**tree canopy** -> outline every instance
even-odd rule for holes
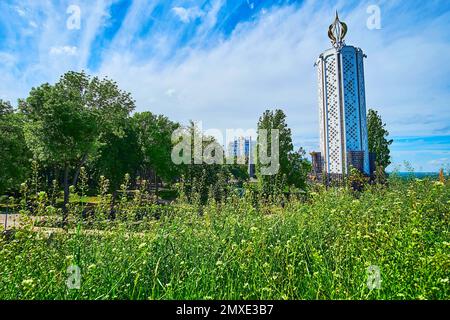
[[[386,124],[382,120],[380,116],[376,110],[369,109],[367,118],[368,124],[368,129],[369,151],[376,154],[376,162],[378,166],[382,166],[384,169],[391,164],[390,147],[393,142],[393,139],[388,139],[389,133],[386,128]]]
[[[155,115],[150,112],[143,112],[134,114],[132,122],[137,134],[138,143],[142,157],[141,169],[145,171],[150,169],[157,175],[165,181],[169,182],[174,180],[178,176],[179,170],[172,162],[171,158],[172,144],[171,138],[172,134],[180,125],[171,121],[167,117],[160,115]]]
[[[260,186],[265,193],[273,193],[285,190],[289,186],[301,188],[306,188],[306,178],[309,171],[309,163],[304,157],[305,152],[301,149],[295,153],[292,141],[292,133],[286,122],[286,116],[283,111],[278,109],[274,111],[266,110],[260,118],[258,124],[258,145],[257,149],[258,157],[256,168],[258,179]],[[261,172],[264,165],[261,161],[260,153],[261,149],[261,134],[267,133],[267,152],[272,153],[272,143],[275,143],[271,139],[273,130],[278,130],[279,136],[279,147],[278,154],[271,154],[268,156],[278,156],[279,165],[279,169],[275,175],[266,175]]]
[[[15,111],[9,102],[0,100],[0,194],[6,191],[10,188],[16,187],[26,180],[30,165],[29,159],[31,158],[31,154],[26,146],[24,134],[22,129],[23,123],[23,117]]]
[[[65,192],[64,203],[68,201],[69,176],[72,172],[73,184],[76,184],[80,169],[102,144],[105,135],[123,136],[125,123],[129,114],[134,108],[134,102],[130,94],[120,90],[115,82],[108,79],[91,78],[83,72],[68,72],[54,85],[45,84],[37,88],[32,89],[28,98],[19,102],[20,109],[25,118],[24,131],[27,145],[37,159],[44,162],[62,166],[64,170],[64,188]]]
[[[87,180],[89,191],[101,186],[96,182],[108,180],[107,187],[115,199],[125,177],[133,184],[146,180],[157,187],[162,181],[165,185],[180,182],[184,190],[203,202],[211,195],[217,199],[229,196],[230,183],[241,186],[250,179],[248,172],[248,164],[223,164],[224,148],[212,137],[206,137],[199,131],[194,122],[184,127],[162,115],[157,115],[147,111],[134,113],[135,103],[130,94],[121,90],[115,82],[107,78],[90,77],[85,72],[66,72],[54,85],[46,83],[32,89],[27,97],[18,101],[18,109],[14,110],[10,103],[0,100],[0,159],[1,163],[0,180],[0,193],[17,190],[21,183],[27,180],[32,183],[39,181],[45,189],[52,192],[58,185],[62,185],[64,197],[63,208],[66,213],[70,185],[77,186],[78,179],[84,181],[79,187],[85,188]],[[289,187],[305,188],[309,164],[302,149],[294,152],[291,131],[286,122],[286,115],[280,110],[265,112],[259,120],[258,131],[268,130],[268,157],[272,156],[270,135],[274,129],[279,130],[279,148],[276,152],[276,175],[261,175],[264,164],[257,160],[256,165],[259,181],[265,193],[284,191]],[[180,129],[189,136],[190,163],[176,164],[172,158],[174,149],[173,133]],[[201,141],[202,151],[200,164],[195,154],[194,141]]]

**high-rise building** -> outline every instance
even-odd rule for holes
[[[253,156],[252,152],[251,151],[254,147],[256,144],[256,142],[252,141],[251,137],[238,137],[240,138],[236,138],[228,144],[228,156],[231,157],[236,157],[239,159],[248,159]]]
[[[315,153],[315,161],[321,161],[321,170],[329,174],[347,174],[352,166],[367,174],[370,172],[366,110],[365,82],[364,77],[364,61],[366,57],[361,49],[345,44],[344,39],[347,32],[347,25],[339,20],[337,12],[335,20],[329,29],[328,35],[331,40],[333,47],[322,53],[316,63],[318,75],[318,87],[320,130],[320,153]]]
[[[248,172],[251,178],[255,176],[255,166],[254,159],[255,161],[256,142],[250,137],[240,137],[236,138],[228,144],[228,158],[236,159],[238,164],[244,164],[248,165]]]

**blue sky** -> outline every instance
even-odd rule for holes
[[[265,109],[280,107],[287,113],[289,125],[292,129],[295,145],[311,150],[318,149],[318,124],[316,72],[313,65],[319,54],[330,46],[326,29],[332,21],[336,8],[349,26],[347,44],[361,47],[368,56],[365,63],[367,104],[380,112],[395,142],[392,148],[394,169],[407,160],[417,171],[435,171],[450,164],[450,61],[447,57],[450,51],[450,2],[446,0],[417,1],[411,0],[362,1],[212,0],[207,1],[67,0],[1,0],[0,5],[0,71],[3,76],[0,86],[0,98],[13,101],[26,97],[31,88],[45,82],[54,82],[67,70],[85,70],[93,75],[107,76],[117,81],[122,88],[132,93],[137,102],[137,110],[164,114],[185,124],[189,119],[203,121],[203,128],[254,128],[259,116]],[[366,23],[371,14],[366,11],[371,4],[380,7],[381,29],[369,29]],[[80,28],[67,28],[67,21],[72,15],[66,11],[74,5],[81,9]]]

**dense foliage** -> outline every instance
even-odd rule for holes
[[[82,218],[85,207],[82,201],[73,201],[70,206],[70,225],[68,230],[37,228],[38,222],[30,223],[23,228],[0,239],[0,299],[448,299],[450,295],[448,264],[450,260],[449,220],[450,216],[450,183],[413,180],[406,182],[391,177],[388,187],[370,186],[358,194],[345,188],[325,189],[317,187],[304,202],[294,198],[280,202],[280,198],[269,200],[264,195],[247,192],[241,197],[233,192],[219,202],[211,200],[205,205],[187,203],[182,199],[171,205],[159,207],[146,200],[145,192],[135,194],[131,200],[124,197],[117,205],[117,220],[106,222],[102,213],[108,214],[111,197],[101,188],[94,216]],[[81,267],[81,288],[69,290],[65,283],[68,278],[67,268],[72,265]],[[49,219],[54,211],[50,204],[50,198],[41,192],[38,201],[34,204],[35,214],[44,215]],[[381,270],[381,289],[369,290],[367,268],[375,265]],[[30,215],[22,194],[22,219]],[[136,221],[136,216],[144,216],[144,220]]]
[[[15,112],[10,103],[0,100],[0,195],[9,189],[17,186],[17,181],[22,182],[27,178],[30,167],[29,159],[31,155],[25,144],[25,139],[23,131],[23,118],[19,113]]]
[[[67,212],[70,187],[79,188],[80,168],[85,168],[87,194],[94,194],[101,178],[106,176],[109,180],[108,190],[116,201],[124,174],[130,174],[130,185],[136,188],[146,179],[148,188],[158,191],[161,185],[172,187],[176,183],[183,183],[185,193],[202,185],[201,199],[204,204],[210,194],[217,198],[224,192],[215,188],[215,182],[219,181],[236,183],[240,186],[249,181],[248,163],[240,164],[207,163],[204,156],[201,163],[196,162],[177,164],[172,161],[172,151],[176,143],[172,140],[175,130],[184,130],[191,138],[192,152],[187,158],[193,160],[197,150],[193,147],[195,139],[202,141],[203,150],[200,156],[210,155],[213,160],[222,159],[225,153],[223,147],[211,137],[207,137],[196,129],[194,121],[184,127],[162,115],[156,115],[149,112],[133,112],[135,104],[130,94],[121,90],[114,81],[90,76],[82,72],[67,72],[54,84],[44,84],[31,90],[27,98],[19,100],[17,110],[12,109],[11,103],[0,101],[0,143],[0,194],[17,194],[23,182],[34,182],[34,188],[50,192],[63,190],[62,202],[55,203]],[[274,177],[260,176],[263,189],[272,194],[292,191],[290,187],[305,190],[309,164],[302,149],[293,153],[291,132],[286,123],[286,115],[280,110],[266,112],[261,118],[260,129],[273,127],[280,130],[280,172]]]
[[[32,89],[28,98],[19,102],[19,108],[25,119],[24,132],[28,148],[32,151],[34,158],[55,167],[59,167],[63,170],[64,206],[68,203],[69,185],[76,185],[81,168],[98,149],[102,142],[103,136],[113,134],[119,137],[123,137],[123,127],[130,112],[134,110],[134,102],[129,93],[123,92],[119,89],[116,83],[108,79],[91,78],[83,72],[68,72],[54,85],[45,84],[37,88]]]
[[[393,139],[388,139],[389,133],[386,128],[386,124],[382,120],[380,116],[376,110],[369,109],[367,117],[369,152],[376,153],[376,165],[382,167],[380,168],[386,169],[391,163],[390,149],[390,145],[393,143]]]
[[[287,126],[286,116],[282,110],[278,109],[274,111],[266,110],[258,121],[258,137],[256,171],[261,190],[267,194],[276,194],[285,191],[286,187],[296,187],[304,190],[306,185],[307,176],[310,171],[309,161],[305,159],[305,152],[301,149],[294,153],[291,129]],[[270,167],[270,164],[262,163],[261,156],[261,141],[262,130],[266,130],[267,134],[267,150],[264,150],[269,157],[276,157],[278,161],[279,167],[276,174],[271,175],[263,174],[262,167]],[[272,150],[273,136],[276,132],[272,130],[278,130],[278,138],[279,148]],[[279,151],[276,153],[272,152],[275,150]]]

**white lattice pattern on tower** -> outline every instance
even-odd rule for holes
[[[326,111],[327,133],[326,137],[327,139],[326,143],[328,147],[327,154],[327,165],[330,171],[338,173],[342,173],[341,128],[341,116],[340,111],[338,78],[337,67],[337,61],[335,56],[329,56],[325,61],[325,82],[327,110]]]
[[[325,129],[323,124],[325,120],[324,117],[324,110],[323,108],[319,108],[319,114],[320,132],[320,145],[323,146],[325,141],[324,134],[325,133],[324,129]],[[319,84],[318,89],[318,100],[320,105],[324,105],[324,93],[323,86]],[[317,70],[317,76],[319,80],[319,83],[323,83],[323,69],[322,64],[319,64]],[[325,153],[325,150],[321,149],[322,154],[324,157]]]
[[[340,47],[329,49],[323,53],[317,63],[319,88],[318,90],[321,152],[325,163],[324,169],[327,173],[338,174],[347,173],[349,169],[347,161],[349,152],[364,152],[364,172],[369,174],[369,157],[367,135],[366,104],[365,98],[363,56],[361,49],[344,45]]]

